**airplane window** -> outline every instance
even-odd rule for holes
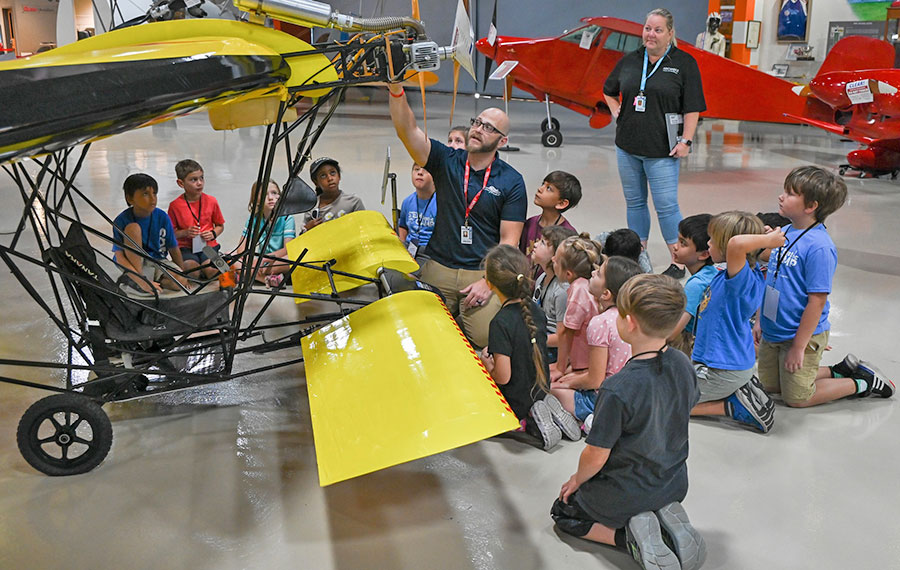
[[[604,49],[611,50],[619,51],[623,51],[621,44],[623,36],[621,33],[616,32],[612,32],[608,36],[604,45]]]
[[[589,34],[595,39],[591,42],[596,44],[596,40],[599,36],[601,29],[599,26],[594,25],[591,25],[581,28],[561,37],[560,39],[567,42],[578,44],[580,45],[582,40],[583,34]]]
[[[629,52],[633,51],[637,49],[641,46],[641,38],[637,36],[629,35],[624,35],[624,51]]]

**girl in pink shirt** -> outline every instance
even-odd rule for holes
[[[553,391],[564,407],[571,403],[573,415],[581,422],[592,415],[598,389],[605,379],[621,370],[631,356],[631,346],[620,338],[616,325],[618,314],[616,306],[616,298],[621,287],[632,277],[642,273],[640,265],[631,259],[619,256],[608,257],[601,266],[593,271],[589,284],[589,291],[596,299],[600,308],[600,313],[592,318],[587,328],[587,343],[589,347],[589,365],[586,371],[569,373],[560,379],[572,388]]]
[[[551,389],[555,387],[570,387],[559,382],[566,372],[584,370],[588,368],[589,361],[586,331],[590,319],[599,313],[596,301],[588,290],[588,280],[595,265],[601,261],[601,245],[587,238],[587,234],[568,238],[561,243],[552,259],[555,274],[569,283],[565,315],[562,322],[557,324],[558,344],[558,359],[551,371]]]

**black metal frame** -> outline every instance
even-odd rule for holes
[[[334,270],[335,260],[305,260],[305,250],[296,261],[257,254],[251,244],[238,258],[245,268],[217,309],[231,308],[230,319],[224,325],[210,326],[207,322],[187,323],[176,315],[161,310],[150,300],[133,299],[118,291],[114,297],[177,323],[187,330],[163,342],[150,340],[134,342],[105,338],[101,328],[90,320],[78,287],[101,289],[95,282],[66,272],[49,261],[51,248],[59,247],[69,226],[79,223],[93,237],[112,244],[110,234],[83,225],[80,208],[90,208],[112,227],[112,221],[73,183],[90,148],[85,144],[71,169],[72,147],[33,160],[41,167],[35,177],[19,162],[0,165],[18,187],[24,206],[18,226],[7,244],[0,244],[0,257],[20,284],[67,339],[67,362],[32,361],[0,358],[0,366],[66,370],[65,388],[0,375],[0,382],[57,392],[82,394],[98,402],[122,401],[236,378],[297,364],[304,358],[292,357],[274,364],[233,372],[235,356],[248,353],[268,353],[298,347],[300,339],[322,325],[336,320],[371,301],[339,295],[334,283],[334,274],[358,279],[360,284],[375,283],[381,297],[386,293],[379,280]],[[301,99],[304,91],[325,85],[308,85],[295,89],[290,100],[281,104],[276,122],[268,126],[261,154],[252,211],[253,217],[260,220],[267,184],[278,147],[284,145],[292,177],[299,175],[308,160],[312,149],[333,114],[341,98],[343,86],[363,81],[351,79],[338,82],[342,87],[330,91],[291,124],[281,122],[287,109]],[[291,264],[291,272],[298,267],[325,272],[333,289],[330,294],[289,292],[283,288],[269,289],[258,286],[255,278],[263,261],[276,261]],[[335,302],[338,310],[304,319],[260,325],[260,319],[277,297]],[[266,224],[249,224],[246,244],[266,243],[274,230],[273,221],[284,212],[286,192],[282,196]],[[222,359],[218,370],[196,372],[180,370],[171,364],[172,359],[205,356]],[[51,285],[52,299],[45,299],[28,280],[21,267],[35,265],[43,268]],[[29,226],[40,254],[36,257],[21,251],[22,240]],[[337,50],[343,63],[352,46],[330,46],[285,57]],[[262,335],[270,329],[299,326],[299,331],[269,340]],[[251,294],[269,297],[254,315],[248,312],[246,304]],[[73,371],[91,370],[97,377],[77,384],[73,380]],[[305,126],[295,152],[291,157],[290,133]],[[124,248],[150,260],[137,244],[122,244]],[[206,287],[202,285],[187,294],[201,295]],[[92,245],[93,251],[112,263],[112,259]],[[118,353],[124,357],[121,363],[109,359]],[[331,105],[317,122],[321,110]],[[359,56],[359,45],[352,51]],[[342,68],[351,73],[353,66]]]

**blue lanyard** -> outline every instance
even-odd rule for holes
[[[645,47],[643,59],[643,64],[642,75],[639,93],[643,94],[646,82],[657,70],[663,60],[669,52],[671,48],[671,43],[661,58],[659,58],[649,75],[647,74],[648,60],[648,55]]]

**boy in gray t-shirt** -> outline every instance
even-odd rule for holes
[[[551,510],[551,515],[561,531],[584,539],[624,548],[645,568],[700,568],[706,555],[704,540],[691,525],[680,503],[687,494],[688,424],[691,410],[700,395],[691,361],[682,352],[667,347],[666,338],[681,317],[685,304],[684,292],[675,280],[664,275],[640,274],[628,280],[617,295],[617,327],[622,340],[632,345],[633,356],[619,372],[606,379],[601,385],[594,412],[594,420],[575,474],[563,484],[560,493]]]
[[[566,305],[567,291],[569,284],[555,275],[551,259],[558,247],[566,238],[576,235],[575,231],[562,226],[548,226],[541,229],[541,237],[534,245],[532,256],[533,264],[540,265],[545,272],[536,279],[533,295],[533,301],[544,310],[547,320],[547,362],[551,364],[556,362],[558,341],[557,332],[557,324],[562,321],[566,311]]]

